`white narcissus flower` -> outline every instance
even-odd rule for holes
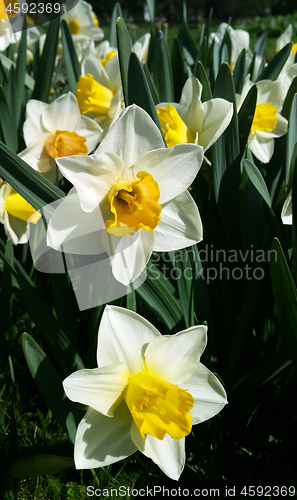
[[[143,64],[146,63],[148,54],[150,40],[151,36],[150,33],[146,33],[137,40],[136,41],[132,46],[132,51],[137,55],[139,59]]]
[[[164,103],[157,104],[157,112],[168,147],[183,143],[192,143],[197,144],[203,147],[205,153],[221,135],[230,123],[233,113],[233,107],[232,103],[220,98],[211,99],[201,103],[202,86],[198,79],[194,77],[190,77],[186,82],[183,88],[180,103],[178,104],[174,103],[170,104]]]
[[[201,423],[219,413],[227,402],[225,390],[217,378],[199,361],[207,342],[207,326],[195,326],[174,335],[161,335],[156,328],[145,319],[134,312],[115,306],[106,306],[99,329],[97,356],[98,368],[80,370],[72,374],[64,380],[63,385],[69,399],[89,406],[87,413],[78,426],[75,443],[74,456],[76,469],[85,469],[105,466],[126,458],[138,450],[151,459],[172,479],[178,480],[185,463],[185,436],[189,434],[193,425]]]
[[[258,92],[257,97],[257,102],[253,121],[248,139],[248,145],[255,156],[263,163],[268,163],[273,155],[274,149],[274,139],[283,135],[287,132],[287,121],[280,113],[283,102],[283,89],[281,81],[262,80],[256,83]],[[240,108],[248,92],[253,85],[248,76],[243,87],[242,95],[237,95],[238,110]]]
[[[48,244],[56,250],[64,249],[65,252],[89,255],[101,254],[105,252],[109,253],[113,274],[116,280],[126,285],[135,280],[144,269],[153,251],[171,251],[187,247],[202,240],[202,225],[197,206],[187,190],[195,178],[202,163],[203,151],[201,147],[191,144],[178,145],[173,148],[165,148],[159,129],[145,111],[133,104],[126,109],[109,131],[93,155],[86,157],[59,158],[57,163],[62,173],[75,187],[55,211],[48,226]]]
[[[99,23],[97,17],[94,13],[91,5],[87,2],[83,0],[79,0],[79,1],[75,7],[71,9],[65,14],[61,18],[65,19],[68,24],[73,37],[75,41],[80,40],[84,38],[88,38],[96,41],[104,39],[104,34],[102,30],[99,26]]]
[[[81,116],[78,104],[74,94],[70,93],[61,96],[50,104],[46,104],[37,100],[30,100],[27,105],[26,114],[26,120],[23,128],[24,134],[24,138],[27,148],[18,155],[36,170],[43,174],[54,183],[56,176],[56,168],[55,159],[59,157],[75,155],[86,155],[91,152],[96,147],[102,136],[102,130],[100,126],[89,118]]]
[[[77,91],[76,95],[79,105],[81,113],[86,114],[100,124],[105,133],[121,113],[123,102],[123,97],[118,56],[116,52],[108,59],[109,56],[101,63],[98,58],[91,55],[85,58],[82,64],[82,73],[77,84]]]
[[[40,213],[33,207],[5,181],[0,180],[0,222],[4,225],[5,233],[12,241],[14,245],[27,243],[29,236],[29,230],[27,222],[30,218],[30,222],[36,223],[40,217]]]
[[[226,23],[221,23],[218,28],[216,33],[211,33],[209,39],[210,45],[214,39],[216,44],[221,45],[227,30],[229,34],[231,42],[231,51],[230,62],[231,70],[233,71],[238,58],[243,49],[248,50],[250,42],[250,37],[248,32],[244,30],[234,30],[231,26]]]

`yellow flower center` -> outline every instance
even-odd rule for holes
[[[167,433],[174,439],[181,439],[190,433],[192,426],[192,418],[189,412],[194,407],[194,401],[192,395],[186,391],[170,383],[145,370],[137,374],[131,376],[124,395],[126,403],[137,426],[143,439],[147,433],[160,440],[163,440]]]
[[[93,22],[95,26],[99,26],[99,22],[97,17],[95,13],[93,11]]]
[[[95,81],[92,75],[88,74],[84,76],[80,76],[77,86],[77,90],[76,97],[78,101],[81,113],[84,114],[88,112],[94,112],[101,115],[107,115],[114,95],[112,91]]]
[[[270,132],[274,130],[277,124],[277,119],[276,114],[278,109],[270,103],[266,104],[260,104],[256,106],[254,117],[252,124],[251,131],[263,131]]]
[[[132,235],[137,231],[143,227],[147,230],[151,231],[157,226],[160,221],[161,207],[158,202],[160,196],[159,187],[157,183],[149,173],[143,171],[137,174],[138,180],[128,183],[124,181],[120,182],[115,186],[111,190],[108,197],[110,204],[110,209],[114,216],[114,221],[110,220],[106,222],[106,227],[108,232],[117,236]]]
[[[80,136],[75,132],[61,131],[57,131],[49,135],[45,141],[44,146],[47,154],[53,158],[76,155],[85,155],[89,152],[85,143],[87,139],[82,136]]]
[[[74,19],[71,19],[69,22],[69,27],[72,34],[76,35],[80,33],[80,26],[78,22]]]
[[[8,214],[13,216],[19,219],[26,221],[34,214],[36,214],[32,218],[30,222],[36,223],[42,215],[34,208],[19,194],[14,191],[12,191],[7,197],[5,201],[5,205],[4,209]]]
[[[162,107],[158,108],[157,112],[163,132],[168,148],[177,144],[184,143],[194,143],[194,137],[173,106],[168,103],[166,108]]]
[[[297,50],[297,43],[294,43],[292,47],[291,52],[290,54],[294,56],[296,56]]]
[[[115,51],[113,50],[109,52],[108,53],[105,58],[101,59],[99,59],[103,66],[105,67],[107,63],[108,63],[111,58],[115,56]]]
[[[9,17],[8,16],[5,6],[4,2],[1,0],[0,1],[0,19],[4,19]]]
[[[16,0],[15,0],[11,2],[8,0],[4,3],[3,0],[0,0],[0,19],[3,19],[12,17],[18,14],[14,11],[17,10],[20,8],[20,2]],[[7,12],[6,7],[7,5],[8,10]]]

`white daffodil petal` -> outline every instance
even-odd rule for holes
[[[45,133],[49,132],[44,128],[41,120],[41,116],[44,110],[47,108],[48,104],[42,102],[37,100],[32,99],[27,103],[26,112],[26,120],[23,127],[24,137],[25,142],[28,147],[38,137],[40,137],[40,132]]]
[[[102,64],[96,57],[92,56],[88,56],[83,62],[82,65],[82,75],[84,76],[88,74],[94,75],[93,76],[95,81],[99,83],[103,86],[110,89],[111,87],[111,83],[103,65]]]
[[[178,480],[184,468],[185,462],[185,438],[179,439],[173,439],[167,434],[163,440],[159,440],[149,434],[143,439],[134,421],[131,428],[131,436],[134,443],[137,447],[144,455],[153,460],[167,476],[174,480]]]
[[[116,280],[126,285],[134,281],[141,273],[144,269],[152,253],[155,239],[154,231],[149,231],[142,229],[131,236],[128,235],[121,237],[114,254],[111,259],[112,269],[113,274]]]
[[[73,132],[78,124],[80,119],[80,113],[76,98],[70,91],[68,94],[63,95],[58,98],[45,108],[42,114],[42,122],[44,126],[48,131],[53,132],[57,130],[64,131]]]
[[[22,151],[18,156],[31,166],[34,170],[38,171],[43,174],[52,170],[54,177],[56,174],[55,169],[53,169],[53,165],[55,165],[55,161],[47,154],[44,148],[44,142],[42,139],[38,138],[35,142],[31,143],[29,147]]]
[[[29,236],[29,230],[28,226],[27,221],[22,220],[11,215],[9,215],[5,211],[4,218],[4,222],[5,228],[7,235],[11,238],[14,245],[27,243]]]
[[[164,148],[149,152],[138,160],[131,169],[135,172],[142,171],[147,172],[153,176],[154,180],[158,183],[160,191],[160,196],[159,203],[163,204],[175,198],[187,189],[192,183],[198,172],[203,160],[203,148],[192,144],[181,144],[168,148]]]
[[[142,156],[154,149],[164,148],[164,144],[159,130],[150,117],[145,111],[135,105],[132,105],[125,109],[117,121],[112,126],[95,153],[95,156],[100,153],[108,152],[116,154],[122,158],[126,167],[129,168]]]
[[[221,411],[221,410],[227,403],[227,398],[226,393],[222,385],[215,375],[204,366],[203,364],[199,363],[197,368],[190,379],[180,384],[180,388],[187,390],[191,394],[194,399],[194,406],[190,412],[193,419],[193,425],[200,423],[209,419]]]
[[[116,364],[124,362],[131,373],[138,373],[145,369],[144,360],[144,351],[148,343],[154,338],[161,335],[155,327],[141,316],[129,310],[114,306],[106,306],[105,310],[102,317],[99,329],[97,354],[98,366],[100,367],[112,364]]]
[[[248,141],[248,145],[250,149],[257,158],[263,163],[268,163],[273,155],[274,149],[274,140],[273,136],[269,137],[263,137],[258,133],[256,134],[250,134]]]
[[[112,187],[117,181],[123,169],[123,162],[121,158],[112,154],[101,154],[96,156],[92,155],[83,158],[79,156],[65,157],[57,159],[57,163],[64,177],[68,179],[73,184],[77,191],[80,200],[81,208],[88,213],[94,210],[108,193]]]
[[[94,255],[104,253],[105,249],[102,243],[101,236],[102,231],[106,231],[99,207],[91,213],[87,213],[82,210],[80,205],[79,198],[75,190],[71,191],[56,209],[53,214],[48,225],[47,240],[48,245],[57,250],[62,250],[62,245],[64,251],[70,253],[86,255]]]
[[[256,83],[258,91],[257,105],[261,104],[272,103],[274,107],[275,107],[279,110],[281,108],[284,98],[284,91],[283,87],[282,82],[277,80],[273,82],[269,80],[262,80]]]
[[[207,340],[207,326],[195,326],[174,335],[158,337],[152,340],[145,351],[145,362],[147,370],[151,372],[174,385],[179,385],[183,382],[191,377],[195,370],[202,354],[206,346]]]
[[[197,205],[191,196],[186,190],[183,193],[162,207],[161,218],[160,222],[154,231],[155,235],[154,250],[159,252],[176,250],[188,247],[202,240],[203,230],[200,216]]]
[[[83,137],[87,140],[86,145],[90,154],[95,147],[96,147],[103,136],[103,130],[98,123],[91,119],[85,116],[81,116],[76,128],[75,131],[78,135]]]
[[[198,130],[198,143],[203,146],[205,151],[209,149],[217,140],[228,126],[232,118],[233,114],[233,104],[223,99],[218,98],[209,100],[203,103],[203,121],[201,126],[201,130]]]
[[[293,212],[292,203],[292,189],[291,189],[284,203],[281,214],[281,217],[283,224],[290,225],[292,225],[292,210]]]
[[[113,418],[113,410],[119,403],[123,391],[128,381],[126,365],[123,363],[117,365],[108,366],[101,368],[79,370],[73,373],[63,381],[63,386],[66,394],[69,399],[75,402],[79,402],[88,406],[102,414]]]
[[[120,71],[118,54],[116,53],[107,63],[105,67],[105,70],[110,80],[111,86],[111,87],[115,93],[116,92],[121,88],[121,75]]]
[[[122,402],[116,409],[112,418],[107,417],[90,408],[78,426],[75,443],[74,457],[75,463],[77,469],[87,469],[105,466],[119,461],[133,454],[137,449],[130,436],[130,431],[132,418],[125,402]]]
[[[202,126],[203,114],[203,106],[201,100],[202,86],[198,79],[192,76],[186,82],[183,88],[180,103],[174,106],[178,113],[193,135],[198,131],[198,136]]]

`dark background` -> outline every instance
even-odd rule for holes
[[[211,7],[213,8],[213,18],[222,21],[228,21],[229,16],[233,19],[258,16],[264,16],[268,14],[286,14],[291,13],[297,9],[296,0],[196,0],[187,0],[188,22],[195,22],[201,17],[207,16]],[[172,22],[180,23],[182,16],[182,0],[156,0],[156,17]],[[124,14],[136,21],[143,20],[143,10],[145,2],[142,0],[118,0],[121,6]],[[115,2],[108,0],[88,0],[101,21],[106,21],[110,19],[113,6]]]

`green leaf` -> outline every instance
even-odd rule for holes
[[[267,80],[275,81],[279,75],[290,54],[292,46],[292,43],[290,42],[280,51],[278,52],[268,64],[257,79],[257,81],[264,80],[269,79]]]
[[[257,55],[261,57],[263,56],[263,52],[267,37],[267,33],[264,33],[260,35],[260,36],[257,40],[254,47],[254,51],[256,54]]]
[[[236,62],[235,67],[233,72],[233,76],[235,91],[236,93],[241,94],[243,87],[245,79],[245,69],[246,57],[246,53],[245,49],[243,49],[238,58]]]
[[[2,86],[0,86],[0,106],[1,110],[0,117],[1,130],[6,144],[14,153],[17,149],[17,131],[15,126],[13,125],[10,112],[5,94]],[[1,156],[0,161],[1,163]]]
[[[188,77],[187,64],[182,48],[178,39],[174,37],[173,41],[171,61],[173,82],[174,90],[174,101],[179,102],[181,95],[183,87]]]
[[[270,264],[272,288],[275,301],[277,308],[277,313],[279,320],[284,341],[286,344],[288,354],[292,361],[296,372],[297,372],[297,292],[296,287],[288,266],[281,246],[279,240],[275,238],[273,241],[271,249],[276,251],[277,255],[277,260],[272,259]]]
[[[182,318],[182,313],[179,301],[174,297],[175,289],[172,284],[168,281],[156,266],[151,261],[147,266],[147,279],[141,286],[136,289],[136,294],[140,296],[141,298],[158,319],[162,321],[169,330],[172,330]]]
[[[292,178],[293,173],[290,167],[291,165],[294,149],[297,142],[297,94],[295,94],[292,103],[288,123],[287,139],[286,158],[286,182],[288,185]]]
[[[120,66],[121,76],[125,105],[128,106],[128,72],[129,60],[131,52],[131,41],[129,33],[126,24],[122,18],[118,18],[116,22],[117,38],[117,42],[119,58],[119,62]]]
[[[154,45],[153,72],[154,80],[158,93],[161,102],[174,102],[174,94],[172,76],[172,71],[170,62],[168,54],[167,46],[165,41],[164,36],[161,30],[156,30],[155,35],[154,41]]]
[[[282,116],[288,120],[294,96],[297,92],[297,77],[295,77],[291,83],[291,84],[285,98],[283,106],[281,113]]]
[[[243,166],[249,178],[257,190],[261,195],[269,207],[271,208],[271,202],[269,193],[264,179],[261,173],[254,163],[247,159],[243,160]]]
[[[13,66],[14,66],[15,68],[16,64],[2,53],[0,53],[0,60],[4,68],[8,70]],[[35,85],[35,81],[31,76],[26,73],[25,76],[25,84],[29,90],[33,90]]]
[[[51,351],[53,356],[59,364],[62,371],[65,376],[72,372],[73,370],[83,368],[83,364],[79,356],[65,335],[60,329],[58,323],[46,301],[40,293],[33,282],[16,259],[13,267],[6,258],[4,254],[0,250],[0,256],[5,266],[9,268],[14,281],[17,285],[16,292],[23,307],[26,312],[30,312],[32,318],[40,332],[44,341],[45,341]],[[3,248],[2,241],[0,247]]]
[[[19,478],[39,476],[50,475],[58,473],[66,469],[74,466],[74,462],[73,458],[60,456],[56,455],[45,454],[43,455],[37,455],[21,459],[18,460],[11,465],[8,470],[7,473],[10,478]]]
[[[25,78],[26,72],[27,50],[27,31],[24,29],[22,32],[22,34],[19,46],[18,55],[16,66],[16,75],[15,73],[16,81],[16,86],[15,90],[16,92],[15,96],[16,102],[16,118],[15,116],[17,130],[18,129],[21,116],[22,104],[23,104],[24,88]]]
[[[177,287],[186,328],[189,328],[190,326],[194,326],[195,322],[194,311],[194,274],[193,263],[187,250],[188,249],[184,249],[174,252],[168,252],[173,266],[173,270],[177,271],[176,272],[177,281]],[[191,274],[189,277],[189,270],[191,270]]]
[[[209,81],[204,67],[201,61],[198,61],[194,72],[194,76],[199,80],[202,85],[203,89],[201,97],[201,101],[204,102],[208,100],[212,99],[212,94]]]
[[[34,99],[40,100],[44,102],[48,102],[50,89],[51,88],[53,75],[55,64],[59,34],[59,30],[60,22],[59,18],[54,18],[49,24],[48,28],[45,42],[42,54],[40,58],[38,70],[36,77],[35,85],[32,97]]]
[[[123,18],[122,10],[120,4],[117,2],[114,6],[111,19],[110,26],[109,42],[111,47],[118,48],[117,39],[117,35],[116,24],[117,20],[119,17]]]
[[[77,351],[76,327],[74,319],[74,313],[72,305],[71,294],[71,286],[68,279],[68,273],[65,272],[64,274],[56,274],[52,273],[50,276],[51,282],[54,301],[54,305],[58,321],[60,327],[67,337]]]
[[[229,167],[235,162],[240,152],[239,134],[238,123],[238,118],[236,110],[236,101],[232,75],[228,64],[224,63],[221,67],[215,83],[214,94],[215,98],[219,97],[227,100],[233,104],[233,116],[228,127],[213,145],[210,149],[212,159],[213,177],[215,198],[218,202],[222,177],[227,169]]]
[[[156,88],[150,72],[148,68],[147,64],[143,64],[143,68],[147,81],[153,100],[154,104],[156,105],[161,102]]]
[[[149,114],[160,130],[166,147],[166,143],[153,100],[149,88],[145,75],[140,62],[136,54],[132,52],[130,56],[128,71],[128,99],[129,105],[134,103],[141,107]]]
[[[62,26],[61,24],[62,32],[62,37],[63,57],[65,65],[67,80],[69,87],[70,91],[74,94],[76,94],[77,88],[77,82],[81,74],[81,70],[80,66],[75,49],[69,27],[65,20],[62,20]]]
[[[251,128],[254,116],[257,100],[257,88],[254,84],[249,91],[238,113],[238,122],[239,132],[240,150],[243,155],[245,147],[246,147]]]
[[[237,110],[235,92],[232,75],[230,68],[228,64],[224,63],[221,67],[218,74],[215,84],[214,93],[214,97],[220,97],[232,103],[234,111],[232,119],[228,127],[224,133],[226,140],[226,157],[229,164],[233,162],[237,157],[240,151],[239,146],[239,138]]]
[[[7,323],[8,323],[10,316],[10,304],[12,299],[11,294],[11,276],[10,271],[6,266],[3,270],[0,291],[0,302],[1,306],[0,323],[0,331],[4,332]],[[8,239],[6,245],[5,252],[5,256],[12,266],[14,257],[13,243],[11,239]]]
[[[15,154],[6,146],[0,142],[0,176],[4,179],[37,210],[48,204],[65,196],[65,193],[58,188],[37,172],[34,169]]]
[[[146,0],[146,2],[148,9],[151,24],[154,24],[155,16],[155,0]]]
[[[132,283],[130,284],[131,290],[131,292],[127,294],[126,299],[126,308],[132,311],[137,312],[136,294]]]
[[[186,4],[187,3],[183,2],[183,19],[181,27],[178,36],[178,38],[181,44],[190,54],[193,59],[193,63],[195,62],[197,58],[198,50],[187,23],[187,13]]]
[[[26,333],[22,335],[22,342],[24,354],[30,371],[33,378],[43,398],[54,415],[66,431],[67,431],[72,442],[75,440],[76,426],[73,414],[75,407],[65,396],[61,379],[54,367],[46,355],[37,343],[31,336]]]

